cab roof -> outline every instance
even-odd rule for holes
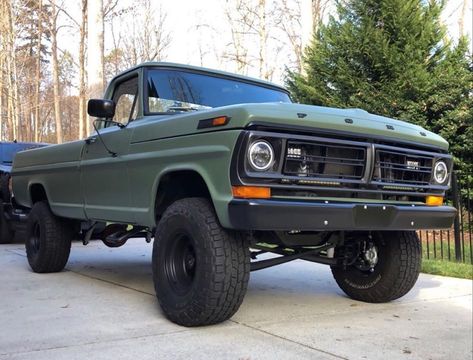
[[[266,87],[272,87],[284,92],[288,93],[288,90],[281,86],[271,82],[259,79],[237,74],[219,70],[211,69],[203,67],[195,66],[191,65],[174,63],[170,62],[144,62],[139,64],[120,73],[112,78],[110,82],[114,82],[118,78],[124,75],[129,72],[142,68],[173,68],[183,70],[188,70],[208,73],[212,75],[218,75],[232,78],[237,79],[248,82],[259,84]]]

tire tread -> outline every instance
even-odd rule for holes
[[[345,280],[346,270],[336,267],[332,267],[332,273],[339,287],[349,296],[354,299],[366,302],[375,303],[379,303],[388,302],[400,298],[409,292],[415,284],[419,276],[421,264],[421,245],[418,237],[416,233],[412,231],[399,231],[390,233],[390,238],[383,240],[389,243],[389,255],[390,257],[387,272],[386,270],[381,281],[369,289],[360,289],[350,286]]]
[[[28,221],[26,247],[26,251],[29,263],[34,272],[43,273],[60,272],[65,266],[69,257],[71,246],[71,232],[65,220],[54,215],[45,201],[35,203],[30,213]],[[40,249],[36,254],[30,246],[29,240],[35,221],[40,221],[42,226],[41,229],[44,233],[41,240]]]
[[[155,241],[160,242],[161,231],[166,225],[168,220],[175,215],[183,215],[187,217],[194,217],[202,226],[201,231],[208,235],[208,240],[203,243],[210,254],[202,261],[207,264],[212,264],[211,268],[204,273],[206,286],[198,291],[196,297],[186,309],[176,311],[159,297],[159,284],[155,283],[156,291],[161,307],[170,320],[184,326],[197,326],[215,324],[228,319],[238,310],[246,293],[250,270],[249,246],[245,238],[238,232],[225,230],[219,223],[212,206],[206,198],[187,198],[175,202],[166,211],[158,225]],[[153,262],[156,256],[153,252]]]

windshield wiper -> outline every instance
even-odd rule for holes
[[[200,108],[192,107],[183,107],[173,106],[175,107],[170,107],[168,108],[168,112],[179,111],[185,112],[192,111],[198,111],[199,109]]]

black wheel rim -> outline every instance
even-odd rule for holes
[[[32,232],[30,237],[29,240],[30,246],[33,251],[33,252],[37,253],[40,249],[40,237],[41,233],[40,226],[39,222],[35,222],[33,226]]]
[[[188,293],[192,287],[195,277],[197,262],[194,245],[191,237],[186,234],[177,234],[171,241],[170,239],[170,244],[166,252],[165,257],[164,268],[167,279],[174,292],[179,295],[184,295]]]

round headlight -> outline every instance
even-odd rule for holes
[[[447,164],[443,161],[439,161],[435,164],[434,171],[434,179],[438,184],[442,184],[447,180],[448,174],[448,169]]]
[[[264,141],[255,141],[250,147],[248,152],[248,156],[250,164],[255,170],[259,171],[263,171],[267,170],[272,166],[274,158],[274,152],[272,146],[268,142]]]

